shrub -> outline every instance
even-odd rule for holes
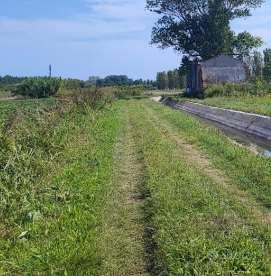
[[[73,101],[77,106],[81,106],[85,107],[89,106],[93,108],[100,108],[107,104],[108,103],[112,103],[115,97],[115,91],[111,89],[105,88],[97,89],[99,88],[83,88],[79,89],[73,90],[72,97]]]
[[[143,92],[147,89],[143,86],[122,86],[117,88],[115,94],[116,97],[121,98],[134,97],[141,96],[145,93]]]
[[[76,105],[86,106],[90,106],[93,108],[99,108],[109,103],[112,103],[113,100],[117,98],[121,99],[126,98],[142,96],[145,90],[144,86],[125,86],[121,87],[113,86],[108,86],[106,87],[100,87],[102,88],[94,87],[90,87],[78,89],[70,90],[73,101]]]
[[[237,83],[216,84],[210,85],[204,90],[204,97],[229,97],[233,96],[237,97],[248,96],[252,96],[265,95],[270,93],[271,91],[271,87],[267,82],[257,79],[251,82]]]
[[[43,98],[52,96],[56,95],[59,89],[61,84],[61,80],[57,78],[41,77],[37,77],[33,78],[29,78],[25,80],[15,88],[14,94],[34,98]]]

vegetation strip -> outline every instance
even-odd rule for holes
[[[160,117],[167,120],[189,144],[195,145],[201,149],[217,168],[223,171],[227,177],[241,189],[252,193],[261,204],[268,208],[271,206],[271,160],[262,156],[257,156],[246,149],[230,142],[226,136],[221,133],[218,129],[211,127],[188,115],[180,111],[173,110],[169,108],[165,108],[155,103],[149,102],[145,104],[157,113]]]
[[[237,111],[208,106],[197,103],[189,102],[191,101],[180,102],[167,98],[163,100],[164,104],[191,114],[197,115],[198,117],[216,122],[234,129],[242,131],[244,133],[252,135],[256,137],[265,139],[271,141],[271,117],[264,116],[256,114],[246,113],[241,111]]]
[[[56,148],[50,148],[50,154],[55,149],[55,157],[42,164],[44,170],[42,174],[35,175],[34,182],[23,182],[18,192],[14,185],[4,186],[1,182],[1,188],[5,188],[5,192],[9,195],[10,199],[20,199],[19,204],[11,206],[15,219],[6,213],[7,207],[1,206],[1,210],[9,219],[1,221],[0,238],[1,253],[0,258],[0,274],[7,273],[15,274],[28,273],[36,273],[55,274],[59,273],[96,275],[101,270],[102,256],[100,249],[102,222],[102,216],[105,204],[105,194],[113,174],[113,156],[119,127],[117,111],[114,107],[100,111],[85,107],[76,107],[61,117],[59,123],[53,126],[54,121],[48,124],[45,133],[52,130],[53,136],[45,136],[43,131],[27,138],[34,143],[28,145],[39,154],[34,154],[35,159],[29,155],[27,146],[19,157],[24,157],[26,161],[33,160],[38,164],[47,157],[45,144],[35,144],[45,138],[48,143],[52,143]],[[25,167],[23,163],[17,163],[17,172],[20,164],[23,168],[26,176],[30,176],[33,165]],[[6,171],[6,175],[12,172]],[[1,177],[5,176],[1,171]],[[19,140],[17,146],[20,147]]]
[[[253,113],[264,115],[271,116],[271,99],[270,95],[266,94],[268,95],[256,96],[239,96],[241,95],[222,97],[217,97],[207,98],[203,100],[194,99],[191,101],[194,101],[203,104],[209,105],[211,106],[224,108]]]
[[[179,135],[177,130],[172,127],[167,121],[159,117],[159,114],[150,109],[146,109],[146,113],[147,111],[153,119],[153,121],[157,127],[162,130],[164,135],[169,139],[174,140],[181,149],[187,161],[192,165],[197,167],[216,184],[220,186],[225,192],[230,194],[231,197],[235,198],[238,202],[242,203],[247,210],[253,221],[257,221],[260,223],[264,223],[271,224],[271,214],[270,210],[259,203],[252,195],[245,191],[240,189],[236,186],[230,183],[233,182],[220,170],[214,167],[207,157],[202,154],[202,152],[189,144]]]
[[[128,102],[130,111],[133,116],[133,124],[137,134],[137,141],[141,146],[146,168],[146,185],[150,192],[150,210],[152,221],[155,231],[154,238],[157,245],[155,252],[157,269],[168,275],[180,275],[193,274],[200,275],[226,273],[236,274],[241,273],[270,273],[270,232],[267,226],[253,222],[249,219],[247,209],[228,193],[222,193],[214,183],[212,179],[204,174],[201,170],[187,161],[181,147],[176,147],[176,142],[164,135],[164,130],[157,127],[148,113],[141,111],[156,105],[149,102],[134,102]],[[167,111],[175,113],[171,109]]]
[[[8,170],[1,170],[1,191],[0,258],[0,274],[27,274],[132,275],[166,275],[251,274],[270,274],[271,260],[271,231],[267,212],[254,198],[265,195],[268,201],[268,194],[262,194],[262,186],[266,185],[271,170],[257,172],[258,182],[253,182],[254,167],[245,175],[255,187],[242,187],[239,177],[244,173],[240,163],[235,167],[233,177],[227,173],[229,153],[235,152],[237,162],[244,158],[256,166],[265,165],[267,169],[269,160],[254,156],[244,149],[232,145],[225,137],[215,130],[182,113],[159,105],[148,100],[122,100],[111,104],[94,106],[82,104],[70,105],[64,109],[49,109],[34,120],[36,112],[24,118],[23,129],[18,128],[18,124],[9,124],[12,134],[13,143],[1,144],[1,150],[8,149],[3,156],[13,157],[13,147],[4,148],[3,145],[16,145],[17,159],[1,160],[1,166],[9,166]],[[213,153],[213,145],[226,150],[221,153]],[[3,127],[2,136],[6,133]],[[16,187],[11,183],[19,183]]]
[[[147,269],[148,269],[144,240],[144,197],[142,194],[142,187],[144,184],[144,168],[141,160],[134,140],[133,131],[129,119],[126,108],[122,108],[122,132],[116,147],[115,162],[116,163],[115,174],[112,185],[106,195],[108,201],[105,216],[105,221],[103,234],[104,268],[102,275],[148,275]]]

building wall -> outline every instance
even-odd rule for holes
[[[229,67],[214,67],[202,65],[202,75],[203,85],[206,86],[206,85],[215,83],[238,82],[245,81],[246,79],[246,72],[245,68],[241,63],[239,66]]]
[[[223,84],[229,82],[233,83],[245,81],[247,77],[247,73],[245,64],[238,60],[230,56],[222,55],[210,59],[204,62],[199,62],[198,60],[194,60],[191,64],[190,71],[187,77],[187,92],[192,96],[196,95],[200,92],[207,86],[211,84]]]

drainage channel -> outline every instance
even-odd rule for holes
[[[225,125],[219,122],[214,121],[209,119],[203,118],[200,116],[183,109],[181,107],[169,102],[166,105],[170,106],[175,109],[180,110],[192,116],[193,117],[198,119],[204,123],[215,127],[222,131],[222,133],[228,137],[232,140],[248,148],[252,151],[256,153],[260,154],[266,157],[271,158],[271,140],[269,140],[259,137],[255,135],[249,134],[243,131]],[[160,99],[156,98],[157,99],[152,99],[158,102],[161,102],[161,97]]]
[[[227,136],[231,139],[255,152],[256,152],[263,155],[263,156],[271,158],[271,141],[260,138],[253,135],[248,134],[242,131],[229,127],[217,122],[210,120],[201,118],[200,116],[184,111],[185,112],[198,119],[204,123],[215,127],[222,131],[223,134]]]

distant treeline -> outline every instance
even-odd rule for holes
[[[99,87],[114,86],[133,86],[137,85],[139,86],[143,86],[147,88],[155,88],[156,86],[156,82],[151,80],[144,80],[142,79],[134,80],[125,75],[110,75],[103,78],[102,78],[94,76],[89,77],[89,80],[85,83],[88,85],[95,85]]]
[[[61,87],[68,89],[72,89],[88,87],[93,86],[103,87],[110,86],[141,86],[146,88],[153,89],[157,87],[156,81],[150,80],[146,80],[140,79],[134,80],[125,75],[110,75],[103,78],[92,76],[86,81],[78,79],[70,79],[72,78],[65,79],[61,79]],[[21,83],[28,79],[32,79],[32,77],[15,77],[7,75],[8,76],[0,77],[0,85],[3,86],[16,85]]]
[[[8,85],[12,85],[20,83],[27,79],[27,77],[19,77],[7,75],[2,77],[0,75],[0,85],[3,86]]]
[[[185,74],[183,74],[182,70],[178,69],[176,69],[165,72],[167,71],[162,72],[158,72],[157,75],[156,84],[157,82],[157,88],[161,90],[168,90],[181,89],[185,88],[186,82],[186,78]]]
[[[95,89],[99,89],[103,87],[113,87],[124,93],[122,94],[136,95],[141,93],[142,91],[156,89],[156,82],[151,80],[141,80],[143,79],[135,80],[130,79],[125,75],[112,75],[104,78],[94,77],[90,77],[87,81],[76,79],[66,79],[51,77],[16,77],[10,76],[0,77],[0,93],[7,92],[12,95],[36,98],[48,97],[57,95],[58,92],[66,95],[70,92],[79,91],[88,89],[88,91],[94,91]]]

